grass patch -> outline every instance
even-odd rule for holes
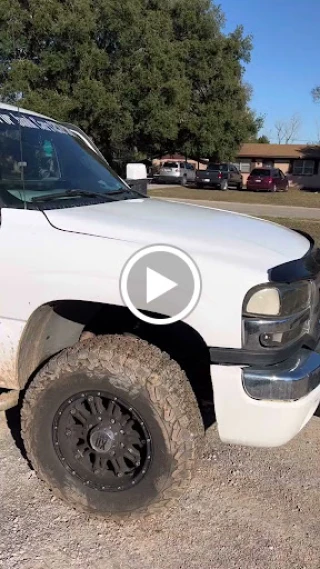
[[[164,186],[163,188],[149,189],[149,195],[155,197],[166,197],[171,198],[201,200],[256,204],[261,204],[302,207],[316,208],[320,208],[320,193],[303,191],[296,188],[290,188],[288,192],[270,193],[272,192],[251,192],[244,190],[240,191],[234,190],[229,190],[225,192],[217,190],[196,189],[177,186],[177,187]]]
[[[320,247],[320,221],[304,220],[295,219],[279,218],[266,218],[262,218],[292,229],[300,230],[305,232],[312,236],[315,241],[317,246]]]

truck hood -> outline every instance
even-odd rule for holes
[[[120,201],[95,205],[43,211],[52,226],[63,231],[140,244],[142,246],[154,244],[168,244],[181,248],[189,253],[210,254],[243,262],[245,260],[253,266],[264,270],[281,263],[300,258],[306,254],[310,246],[308,239],[296,232],[273,223],[237,213],[190,204],[185,204],[150,198]]]

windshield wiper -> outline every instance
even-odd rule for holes
[[[122,193],[127,190],[119,190],[108,192],[96,192],[88,190],[82,190],[72,189],[64,192],[58,192],[49,194],[42,196],[40,195],[32,198],[31,201],[36,202],[53,201],[56,199],[67,197],[96,197],[105,201],[120,201],[115,198],[111,195]]]
[[[119,189],[108,192],[108,195],[114,195],[126,193],[130,193],[132,190],[124,188],[120,188],[122,189]]]
[[[129,188],[119,188],[119,189],[108,192],[108,195],[114,195],[126,193],[136,194],[140,197],[144,198],[144,200],[147,196],[141,192],[137,190],[132,188],[129,185]]]

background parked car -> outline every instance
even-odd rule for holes
[[[196,170],[196,183],[198,188],[209,187],[215,188],[223,190],[227,190],[230,188],[242,189],[242,185],[243,181],[242,176],[237,168],[232,163],[209,163],[206,170]]]
[[[195,169],[193,165],[187,162],[167,161],[160,169],[159,174],[158,181],[164,183],[171,182],[180,183],[184,185],[189,182],[193,182],[195,179]]]
[[[247,180],[247,190],[257,191],[261,190],[274,192],[279,191],[288,191],[289,187],[289,181],[287,177],[280,169],[272,168],[254,168]]]

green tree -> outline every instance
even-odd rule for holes
[[[222,159],[232,158],[243,141],[257,134],[262,121],[249,110],[250,90],[243,82],[243,64],[250,60],[251,39],[244,37],[242,27],[227,35],[223,33],[224,20],[221,11],[208,0],[82,0],[0,0],[0,96],[2,100],[17,102],[23,106],[62,120],[72,121],[87,131],[109,159],[127,159],[143,154],[150,156],[163,152],[177,150],[196,156],[218,156]]]
[[[270,140],[265,134],[259,136],[255,135],[250,137],[246,142],[256,143],[265,144],[270,144]]]
[[[263,144],[270,144],[270,140],[266,135],[262,135],[257,138],[257,142]]]

